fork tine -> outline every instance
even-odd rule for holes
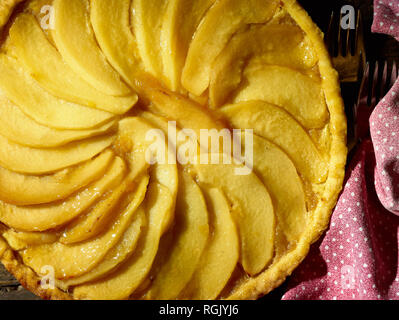
[[[349,55],[354,56],[356,53],[359,29],[359,22],[360,16],[361,14],[359,9],[354,19],[355,21],[349,20],[351,25],[353,21],[355,25],[355,29],[350,29],[352,28],[347,29],[346,50],[346,54]],[[349,18],[352,19],[352,16]]]
[[[371,108],[374,108],[377,104],[377,95],[378,79],[379,65],[378,61],[376,61],[372,82],[372,88],[371,92],[369,90],[369,92],[371,95],[371,97],[369,97],[370,105]]]
[[[384,61],[384,66],[381,80],[380,93],[379,99],[381,99],[385,96],[387,88],[388,82],[387,83],[388,77],[388,62],[386,61]]]
[[[334,27],[333,29],[334,23],[334,11],[332,11],[330,19],[327,33],[326,38],[326,42],[331,56],[334,56],[335,54],[334,50],[335,46]]]
[[[329,23],[328,33],[326,39],[327,44],[332,58],[333,64],[339,73],[341,83],[342,82],[348,82],[352,83],[358,81],[363,73],[366,64],[366,60],[364,54],[363,33],[361,29],[361,23],[360,12],[359,12],[356,20],[350,23],[356,22],[357,24],[354,29],[341,28],[341,22],[336,20],[342,19],[344,13],[341,10],[340,14],[336,11],[332,11]]]
[[[338,47],[337,54],[343,56],[345,56],[344,47],[343,32],[344,32],[342,28],[341,27],[341,22],[343,18],[343,14],[341,10],[340,12],[339,19],[337,24],[338,40]]]
[[[364,68],[366,64],[367,58],[365,50],[364,39],[364,35],[363,24],[362,15],[360,9],[359,9],[357,13],[357,17],[355,41],[355,45],[354,54],[359,54],[361,58],[362,66]]]
[[[343,50],[343,56],[351,55],[351,51],[350,38],[350,28],[349,28],[343,32],[347,33],[346,34],[345,44],[345,48],[341,49]]]
[[[363,77],[362,78],[361,85],[360,85],[358,101],[356,105],[358,106],[362,104],[368,104],[368,98],[369,86],[370,68],[370,64],[367,62]]]
[[[358,52],[356,51],[360,49],[359,48],[358,43],[361,31],[360,29],[361,25],[361,15],[359,11],[357,13],[356,23],[355,36],[355,43],[354,52]]]

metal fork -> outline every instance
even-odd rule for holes
[[[362,20],[360,10],[358,10],[356,19],[355,30],[349,29],[345,30],[341,27],[341,23],[343,16],[341,12],[337,21],[337,13],[332,12],[327,33],[325,39],[326,44],[328,48],[333,61],[333,64],[339,74],[341,82],[357,82],[365,65],[366,59],[363,32]]]
[[[353,147],[357,142],[369,137],[369,128],[368,124],[370,116],[377,105],[392,87],[397,79],[398,75],[398,70],[396,62],[388,63],[388,61],[380,62],[380,64],[378,61],[372,64],[367,63],[362,80],[358,99],[354,109],[355,111],[355,141],[349,141],[349,147]]]

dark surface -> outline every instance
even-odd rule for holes
[[[18,282],[14,278],[14,277],[9,274],[0,263],[0,300],[38,300],[39,298],[34,295],[20,286]]]
[[[364,23],[365,35],[365,40],[367,59],[371,61],[395,58],[399,63],[399,45],[396,40],[388,36],[383,35],[371,34],[371,26],[373,17],[372,0],[349,0],[345,1],[335,0],[298,0],[304,7],[323,31],[327,30],[328,23],[330,18],[331,12],[334,9],[338,10],[342,6],[346,4],[351,4],[356,8],[361,10]],[[0,263],[0,300],[34,300],[38,298],[21,287],[18,283],[8,272],[4,270],[3,266]],[[273,300],[280,299],[283,293],[286,289],[286,283],[279,288],[275,290],[263,299],[268,300]]]

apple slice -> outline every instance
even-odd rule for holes
[[[67,199],[53,203],[42,205],[21,207],[0,202],[0,221],[9,227],[17,230],[31,232],[51,230],[64,225],[72,220],[87,210],[105,193],[109,190],[115,188],[124,178],[126,170],[126,166],[121,158],[116,158],[104,177],[91,185],[86,189],[81,191],[77,194],[72,196]]]
[[[74,71],[95,88],[104,93],[110,95],[119,96],[132,95],[131,89],[128,88],[121,79],[119,74],[111,67],[98,46],[95,36],[90,24],[89,9],[90,5],[88,0],[55,0],[53,3],[55,27],[52,33],[53,38],[60,53],[65,61]]]
[[[118,144],[127,155],[128,153],[128,158],[130,165],[130,171],[129,175],[133,180],[147,170],[150,166],[146,153],[153,142],[149,139],[146,138],[148,134],[155,129],[149,122],[144,119],[137,117],[132,117],[130,118],[126,118],[120,121],[119,126],[119,136],[117,146]]]
[[[124,114],[135,105],[138,99],[137,94],[132,94],[126,97],[116,97],[105,94],[91,86],[74,72],[63,60],[61,56],[54,46],[50,43],[34,17],[29,14],[22,14],[17,17],[10,30],[10,36],[8,42],[8,48],[17,58],[22,65],[41,86],[55,96],[65,100],[117,114]]]
[[[235,128],[246,129],[253,129],[255,133],[279,146],[292,160],[301,176],[312,183],[322,183],[326,180],[328,171],[328,165],[324,157],[319,151],[314,143],[308,134],[298,122],[284,110],[278,107],[262,101],[249,101],[227,106],[221,109],[231,123]]]
[[[113,114],[61,100],[51,95],[26,73],[22,69],[16,60],[1,53],[0,58],[0,88],[10,101],[16,104],[24,113],[42,125],[58,129],[87,129],[95,127],[110,121],[114,116]]]
[[[40,232],[20,232],[10,229],[9,229],[1,234],[13,250],[19,251],[27,248],[31,246],[46,244],[54,243],[58,240],[58,236],[56,232],[38,233]]]
[[[326,125],[329,115],[323,90],[321,84],[321,80],[315,80],[300,72],[286,67],[265,65],[261,64],[252,67],[248,66],[244,72],[244,80],[242,85],[237,90],[232,102],[236,103],[253,100],[260,100],[277,105],[285,109],[292,115],[307,129],[322,128]]]
[[[255,26],[243,32],[238,33],[234,36],[216,59],[212,66],[210,86],[209,93],[212,106],[218,107],[224,104],[234,90],[242,83],[243,71],[249,60],[258,59],[264,64],[269,65],[277,65],[289,67],[305,72],[311,69],[317,62],[317,58],[308,40],[304,35],[303,31],[297,25],[279,24],[267,24],[265,25]]]
[[[162,233],[164,233],[170,228],[174,221],[174,215],[175,211],[174,209],[178,192],[178,182],[179,182],[177,166],[176,164],[156,164],[153,168],[151,173],[152,175],[152,179],[158,183],[165,187],[169,190],[173,205],[173,210],[170,210],[169,215],[165,216],[164,222],[162,230]]]
[[[261,0],[249,0],[245,1],[233,0],[226,0],[222,1],[217,1],[208,12],[202,21],[194,36],[189,49],[186,62],[183,70],[182,79],[183,86],[190,92],[199,96],[209,87],[210,75],[213,62],[227,44],[233,34],[250,24],[260,23],[264,23],[272,18],[280,1],[274,0],[265,1]]]
[[[165,258],[158,261],[153,270],[154,274],[150,278],[154,277],[151,286],[145,296],[146,299],[157,300],[171,300],[176,298],[188,283],[195,271],[199,263],[203,251],[206,245],[209,234],[208,213],[205,200],[200,189],[193,179],[187,174],[183,172],[180,178],[179,190],[176,208],[175,227],[173,230],[173,239],[170,247],[164,256]]]
[[[158,250],[160,239],[162,235],[162,228],[166,216],[168,216],[173,208],[173,201],[168,189],[157,183],[151,183],[149,187],[148,194],[142,208],[146,213],[148,223],[146,228],[142,231],[142,235],[132,256],[125,261],[115,272],[98,281],[78,286],[74,288],[73,293],[76,298],[81,299],[110,300],[127,299],[140,285],[144,281],[150,270]]]
[[[214,4],[215,0],[192,1],[188,2],[185,0],[172,0],[168,2],[166,12],[163,18],[161,37],[161,54],[163,63],[165,79],[169,88],[174,91],[178,90],[181,84],[181,76],[189,47],[194,34],[203,17],[210,7]]]
[[[145,111],[138,112],[138,117],[142,118],[149,124],[154,128],[159,129],[164,133],[166,154],[165,161],[164,163],[156,163],[151,169],[151,175],[152,179],[167,188],[168,188],[173,199],[173,203],[175,203],[176,198],[178,190],[178,171],[176,161],[176,157],[174,152],[175,145],[174,147],[170,141],[166,141],[168,138],[168,122],[166,119]],[[169,217],[165,221],[164,230],[167,230],[173,222],[174,210],[171,210]]]
[[[83,162],[97,155],[110,146],[115,139],[114,136],[102,136],[89,139],[84,142],[73,142],[67,145],[61,147],[49,149],[37,149],[18,145],[9,141],[0,135],[0,165],[9,170],[16,172],[36,175],[53,173],[57,171]]]
[[[2,1],[0,5],[0,23],[1,29],[6,25],[9,20],[9,19],[12,14],[14,9],[22,0],[13,0],[11,1]]]
[[[145,228],[145,223],[146,219],[145,212],[140,206],[137,210],[135,219],[125,232],[117,244],[112,248],[109,251],[104,257],[103,261],[89,272],[77,277],[62,281],[57,281],[57,286],[67,291],[69,287],[93,281],[111,272],[130,256],[134,251],[137,245],[139,239],[142,234],[141,230]]]
[[[153,179],[160,183],[169,188],[172,194],[176,193],[178,188],[177,183],[178,178],[176,174],[175,167],[177,171],[175,162],[176,162],[174,151],[175,146],[173,145],[173,141],[170,140],[168,136],[168,127],[169,123],[167,119],[163,117],[152,113],[147,111],[139,111],[137,115],[140,118],[144,120],[149,124],[155,129],[161,130],[165,136],[166,144],[166,150],[165,163],[172,166],[173,170],[165,168],[166,172],[160,169],[165,167],[163,163],[155,163],[155,169],[152,170],[153,175]]]
[[[95,159],[91,159],[80,165],[66,169],[49,176],[29,176],[16,173],[0,167],[0,200],[15,205],[31,205],[42,204],[60,200],[68,197],[83,187],[89,185],[103,176],[110,164],[115,157],[111,150],[106,150]]]
[[[236,226],[232,218],[229,205],[224,195],[219,189],[202,187],[206,199],[211,221],[210,223],[213,227],[213,232],[204,251],[199,264],[185,291],[184,297],[189,297],[190,300],[212,300],[216,299],[229,280],[238,263],[240,250],[239,238]]]
[[[146,119],[138,117],[124,119],[120,123],[120,144],[125,146],[131,144],[131,149],[126,151],[130,156],[131,169],[130,176],[133,177],[138,176],[142,172],[148,169],[150,165],[147,158],[146,154],[150,146],[154,142],[151,139],[147,139],[150,132],[156,133],[156,131],[161,129]],[[158,161],[153,167],[152,170],[153,179],[168,188],[173,199],[173,204],[175,202],[178,186],[178,177],[176,161],[173,151],[166,139],[166,135],[162,136],[162,133],[159,138],[163,138],[164,145],[166,152],[165,162],[159,162],[163,159],[151,159]],[[164,230],[168,229],[173,220],[173,210],[165,221]]]
[[[110,63],[122,76],[125,81],[132,87],[134,86],[134,75],[140,66],[140,62],[137,56],[136,49],[136,40],[131,30],[130,21],[130,12],[131,0],[96,0],[90,2],[90,16],[92,25],[98,42],[100,47]]]
[[[135,182],[136,186],[129,177],[120,185],[110,192],[104,195],[103,199],[95,205],[96,206],[85,214],[80,216],[65,228],[60,238],[60,242],[64,244],[71,244],[85,241],[98,235],[106,229],[110,222],[114,217],[115,211],[114,209],[120,201],[127,189],[128,190],[135,190],[135,196],[139,199],[144,199],[149,181],[148,175],[144,175],[142,178]]]
[[[158,79],[163,79],[163,70],[161,54],[160,54],[162,45],[161,40],[161,33],[163,17],[164,16],[168,1],[164,0],[134,0],[132,3],[132,14],[131,18],[133,30],[136,37],[138,50],[144,65],[145,71],[149,73]]]
[[[216,129],[220,130],[226,127],[218,118],[213,115],[204,107],[182,95],[177,94],[161,87],[155,83],[142,79],[140,91],[144,97],[152,103],[147,107],[150,111],[165,118],[175,121],[180,128],[189,128],[195,131],[199,138],[201,129]]]
[[[2,94],[0,92],[0,134],[16,144],[36,148],[44,148],[59,147],[67,144],[73,141],[82,140],[114,131],[117,123],[116,120],[112,120],[101,126],[96,128],[85,130],[67,130],[53,129],[39,124],[27,116],[15,105]]]
[[[21,251],[20,254],[25,264],[29,266],[39,274],[43,266],[51,266],[55,269],[54,277],[59,280],[64,280],[80,276],[90,271],[102,262],[106,254],[117,244],[131,224],[139,224],[133,228],[135,231],[140,232],[141,228],[144,224],[145,220],[141,214],[137,215],[141,211],[137,210],[143,200],[142,195],[138,196],[134,193],[128,193],[116,209],[118,213],[111,226],[103,233],[92,240],[76,244],[67,245],[57,242],[53,244],[48,244],[32,247]]]
[[[298,241],[306,228],[307,220],[307,213],[304,189],[302,182],[293,163],[284,152],[273,144],[262,138],[253,134],[254,162],[254,168],[255,172],[261,179],[272,197],[278,222],[282,229],[288,241],[293,242]]]
[[[222,164],[198,165],[195,167],[197,171],[199,182],[221,188],[232,205],[233,216],[239,230],[241,245],[241,262],[245,271],[252,276],[256,275],[264,269],[273,257],[274,251],[275,225],[275,215],[272,201],[268,192],[263,184],[255,174],[249,171],[249,175],[238,175],[236,169],[243,166],[234,165]]]
[[[50,41],[52,41],[51,36],[49,29],[54,26],[52,22],[51,15],[50,7],[47,6],[52,6],[54,0],[30,0],[30,1],[26,3],[24,7],[26,13],[27,12],[31,13],[35,18],[42,23],[44,27],[43,29],[48,37],[49,37]],[[21,14],[23,13],[18,13]]]

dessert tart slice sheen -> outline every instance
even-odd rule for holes
[[[346,124],[337,76],[323,43],[323,35],[296,0],[0,0],[0,260],[26,288],[45,299],[257,299],[278,287],[304,259],[310,247],[326,229],[343,181],[346,152]],[[173,122],[178,136],[189,129],[199,137],[202,129],[241,129],[242,151],[253,148],[253,162],[243,164],[227,151],[219,164],[202,164],[198,162],[161,161],[161,155],[153,154],[154,161],[148,161],[147,152],[151,145],[147,134],[153,130],[168,138],[167,161],[175,156],[173,150],[183,146],[183,141],[176,142],[169,128]],[[54,278],[54,287],[43,286],[42,281],[50,269]],[[253,144],[245,144],[248,131],[253,129]],[[194,142],[201,151],[203,140]],[[251,168],[246,174],[236,174]]]

